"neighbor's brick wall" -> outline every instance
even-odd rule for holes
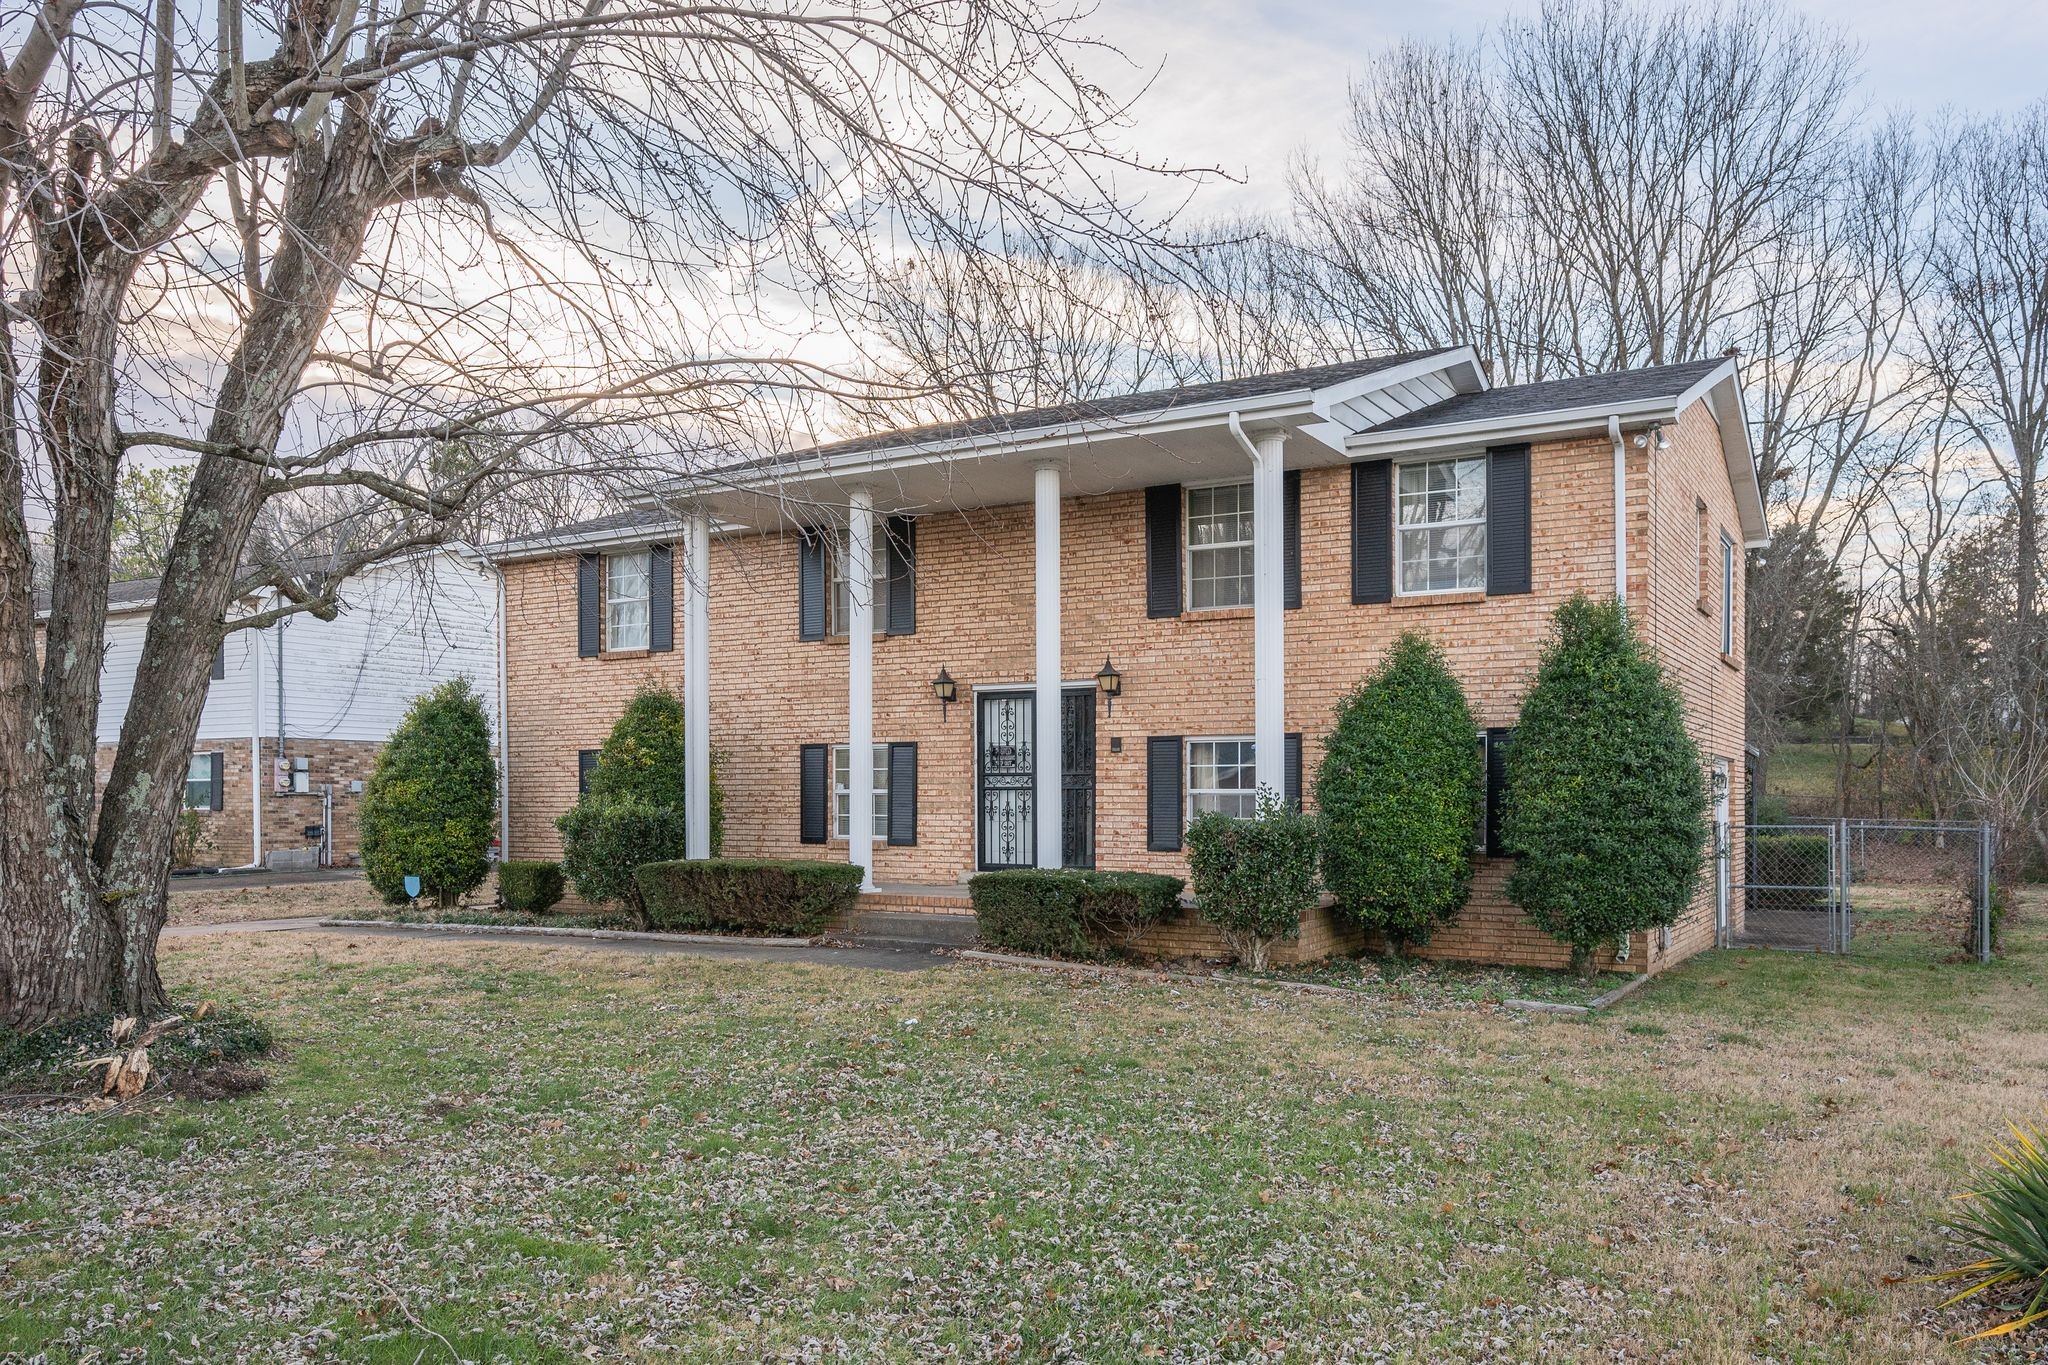
[[[1532,456],[1533,593],[1509,597],[1464,596],[1360,607],[1350,603],[1349,470],[1307,469],[1302,476],[1302,609],[1287,612],[1287,728],[1305,733],[1304,769],[1312,776],[1336,701],[1370,671],[1400,631],[1422,630],[1440,643],[1485,726],[1512,725],[1554,607],[1576,589],[1606,596],[1613,587],[1612,447],[1604,437],[1538,444]],[[932,514],[918,522],[918,633],[875,639],[875,740],[919,743],[919,845],[875,849],[878,882],[952,883],[974,870],[973,687],[1030,684],[1033,664],[1030,507]],[[1242,609],[1151,620],[1145,616],[1142,493],[1068,499],[1062,507],[1063,674],[1085,681],[1112,655],[1126,682],[1113,716],[1097,711],[1097,865],[1186,874],[1182,856],[1145,851],[1145,738],[1151,734],[1240,735],[1253,731],[1252,612]],[[847,735],[845,642],[796,640],[796,539],[783,534],[720,538],[713,549],[711,732],[726,796],[724,852],[735,855],[845,857],[845,843],[798,843],[798,750],[804,742],[843,743]],[[577,750],[598,747],[635,688],[652,681],[681,691],[683,654],[577,657],[574,557],[566,557],[507,565],[507,675],[512,857],[557,856],[555,817],[575,800]],[[1482,862],[1472,905],[1425,950],[1434,955],[1562,965],[1567,954],[1500,896],[1504,867]],[[1639,579],[1649,572],[1648,456],[1632,450],[1631,563]],[[943,665],[961,683],[962,701],[943,722],[928,683]],[[1650,944],[1641,936],[1630,958],[1642,964]]]
[[[311,847],[320,841],[305,837],[304,827],[321,822],[320,783],[334,784],[334,865],[347,865],[358,861],[360,796],[348,791],[350,780],[367,780],[382,746],[381,742],[286,739],[285,754],[310,759],[310,794],[274,795],[271,765],[278,752],[275,738],[262,740],[258,777],[262,794],[263,844],[265,851]],[[252,861],[252,823],[250,805],[250,743],[246,736],[225,739],[203,738],[195,742],[193,754],[220,752],[223,756],[223,809],[196,811],[202,832],[197,858],[201,865],[242,866]],[[97,747],[97,781],[102,790],[111,771],[116,745],[102,744]]]

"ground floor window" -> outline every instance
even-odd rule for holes
[[[213,766],[213,756],[210,752],[192,755],[189,763],[184,789],[184,807],[190,810],[207,810],[212,808]]]
[[[1187,745],[1187,779],[1189,818],[1212,810],[1235,818],[1250,818],[1256,814],[1255,741],[1250,737],[1193,739]]]
[[[875,744],[872,748],[872,803],[871,836],[878,841],[887,838],[889,818],[889,768],[887,744]],[[850,839],[850,747],[845,745],[833,746],[835,805],[835,838]]]

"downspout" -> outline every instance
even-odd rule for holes
[[[1613,457],[1614,553],[1615,569],[1614,592],[1617,601],[1625,605],[1627,600],[1627,544],[1626,463],[1625,446],[1618,414],[1608,417],[1608,432],[1612,445]]]
[[[506,636],[507,588],[505,576],[495,561],[486,558],[482,561],[496,582],[496,617],[494,625],[497,676],[495,689],[496,723],[499,752],[498,756],[499,859],[501,865],[510,858],[509,829],[509,737],[507,726],[507,653]]]
[[[249,867],[259,868],[263,865],[261,741],[263,731],[262,630],[256,629],[245,632],[250,643],[249,656],[252,697],[251,730],[249,741],[249,769],[251,784],[252,855]]]

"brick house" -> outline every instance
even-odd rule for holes
[[[466,674],[497,716],[497,583],[489,565],[471,552],[439,550],[376,566],[350,579],[334,620],[299,614],[266,628],[230,631],[216,655],[185,785],[185,806],[198,820],[195,865],[232,867],[345,865],[356,860],[359,797],[385,741],[416,697],[448,678]],[[111,584],[97,728],[99,778],[103,783],[111,770],[157,591],[153,578]],[[248,613],[264,610],[267,601],[261,595],[242,603]]]
[[[656,681],[684,695],[694,791],[709,780],[697,757],[714,753],[725,798],[725,854],[850,859],[867,867],[875,905],[963,908],[961,882],[980,868],[1066,865],[1186,872],[1181,830],[1194,810],[1248,811],[1257,787],[1300,795],[1340,695],[1370,671],[1400,631],[1422,630],[1442,645],[1492,743],[1513,724],[1553,608],[1573,591],[1623,595],[1678,686],[1722,803],[1745,751],[1741,549],[1764,543],[1765,525],[1733,359],[1489,389],[1469,349],[1454,347],[849,440],[710,474],[646,508],[492,548],[505,586],[508,857],[556,856],[555,818],[576,799],[581,774],[635,688]],[[1568,956],[1503,897],[1504,861],[1482,856],[1470,905],[1425,950],[1444,957],[1555,965]],[[1626,965],[1653,970],[1707,945],[1742,916],[1719,877],[1680,926],[1627,944]],[[1193,920],[1156,931],[1147,946],[1165,953],[1219,947]],[[1359,943],[1320,915],[1295,950],[1301,956]],[[709,848],[705,801],[692,807],[692,853]]]

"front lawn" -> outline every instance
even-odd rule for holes
[[[1909,1278],[1946,1254],[1930,1226],[2001,1118],[2035,1113],[2048,1067],[2048,1014],[2036,985],[2048,946],[2029,920],[2005,964],[1901,966],[1769,953],[1713,954],[1589,1021],[1518,1015],[1486,1005],[1093,980],[958,965],[918,974],[314,933],[186,939],[166,959],[176,990],[262,1011],[284,1048],[261,1095],[102,1117],[0,1114],[0,1357],[344,1360],[799,1359],[1923,1361],[1977,1317],[1933,1313],[1939,1294]]]

